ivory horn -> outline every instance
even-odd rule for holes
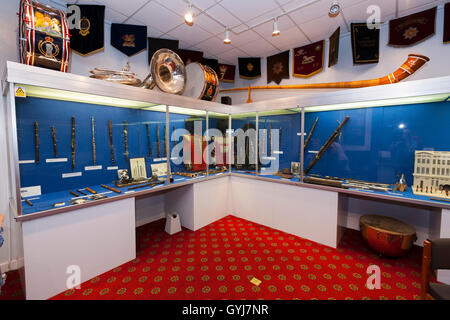
[[[402,66],[392,73],[384,77],[375,79],[355,81],[324,83],[289,85],[267,86],[259,86],[227,89],[220,90],[220,92],[226,92],[248,90],[263,90],[298,89],[313,89],[336,88],[358,88],[382,85],[396,83],[403,80],[414,73],[430,60],[428,57],[417,54],[409,54],[407,60]]]

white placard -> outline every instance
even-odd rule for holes
[[[69,178],[82,176],[82,172],[74,172],[72,173],[68,173],[62,174],[62,178]]]
[[[298,136],[306,135],[306,133],[297,133],[297,137]]]
[[[133,190],[124,192],[126,194],[135,193],[135,191]]]
[[[320,152],[318,151],[308,151],[308,153],[314,154],[318,154]]]
[[[262,157],[263,160],[276,160],[276,157]]]
[[[89,166],[85,167],[85,171],[91,171],[98,170],[102,170],[102,166],[100,165],[98,166]]]
[[[67,204],[64,202],[60,202],[62,203],[55,203],[54,206],[55,208],[64,206]]]
[[[55,158],[51,159],[46,159],[46,163],[57,163],[68,162],[68,158]]]
[[[29,197],[40,196],[41,194],[41,186],[33,186],[31,187],[25,187],[20,189],[21,195],[21,197]]]
[[[19,164],[31,164],[35,163],[35,160],[21,160],[20,159]]]
[[[118,170],[120,168],[117,166],[113,166],[111,167],[107,167],[107,170],[110,171],[114,170]]]
[[[285,152],[281,151],[273,151],[273,154],[282,154]]]

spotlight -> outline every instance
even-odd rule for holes
[[[229,30],[226,30],[225,37],[224,41],[223,39],[224,44],[231,44],[231,40],[229,36]]]
[[[278,26],[277,19],[274,19],[273,29],[272,36],[274,37],[280,35],[280,29],[279,31]]]
[[[193,26],[194,22],[194,14],[192,6],[192,4],[189,4],[188,10],[185,15],[184,18],[186,24],[190,26]]]
[[[332,17],[337,17],[335,16],[339,15],[341,9],[340,6],[338,2],[338,0],[333,0],[329,11],[329,16]]]

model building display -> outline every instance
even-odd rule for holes
[[[412,188],[414,194],[446,199],[450,200],[450,151],[427,151],[420,150],[415,151],[414,172],[414,182]]]

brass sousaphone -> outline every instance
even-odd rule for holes
[[[186,86],[186,68],[181,58],[174,52],[168,49],[161,49],[156,51],[152,57],[150,65],[151,70],[149,75],[144,80],[141,86],[145,88],[152,89],[156,87],[163,92],[182,95]]]

